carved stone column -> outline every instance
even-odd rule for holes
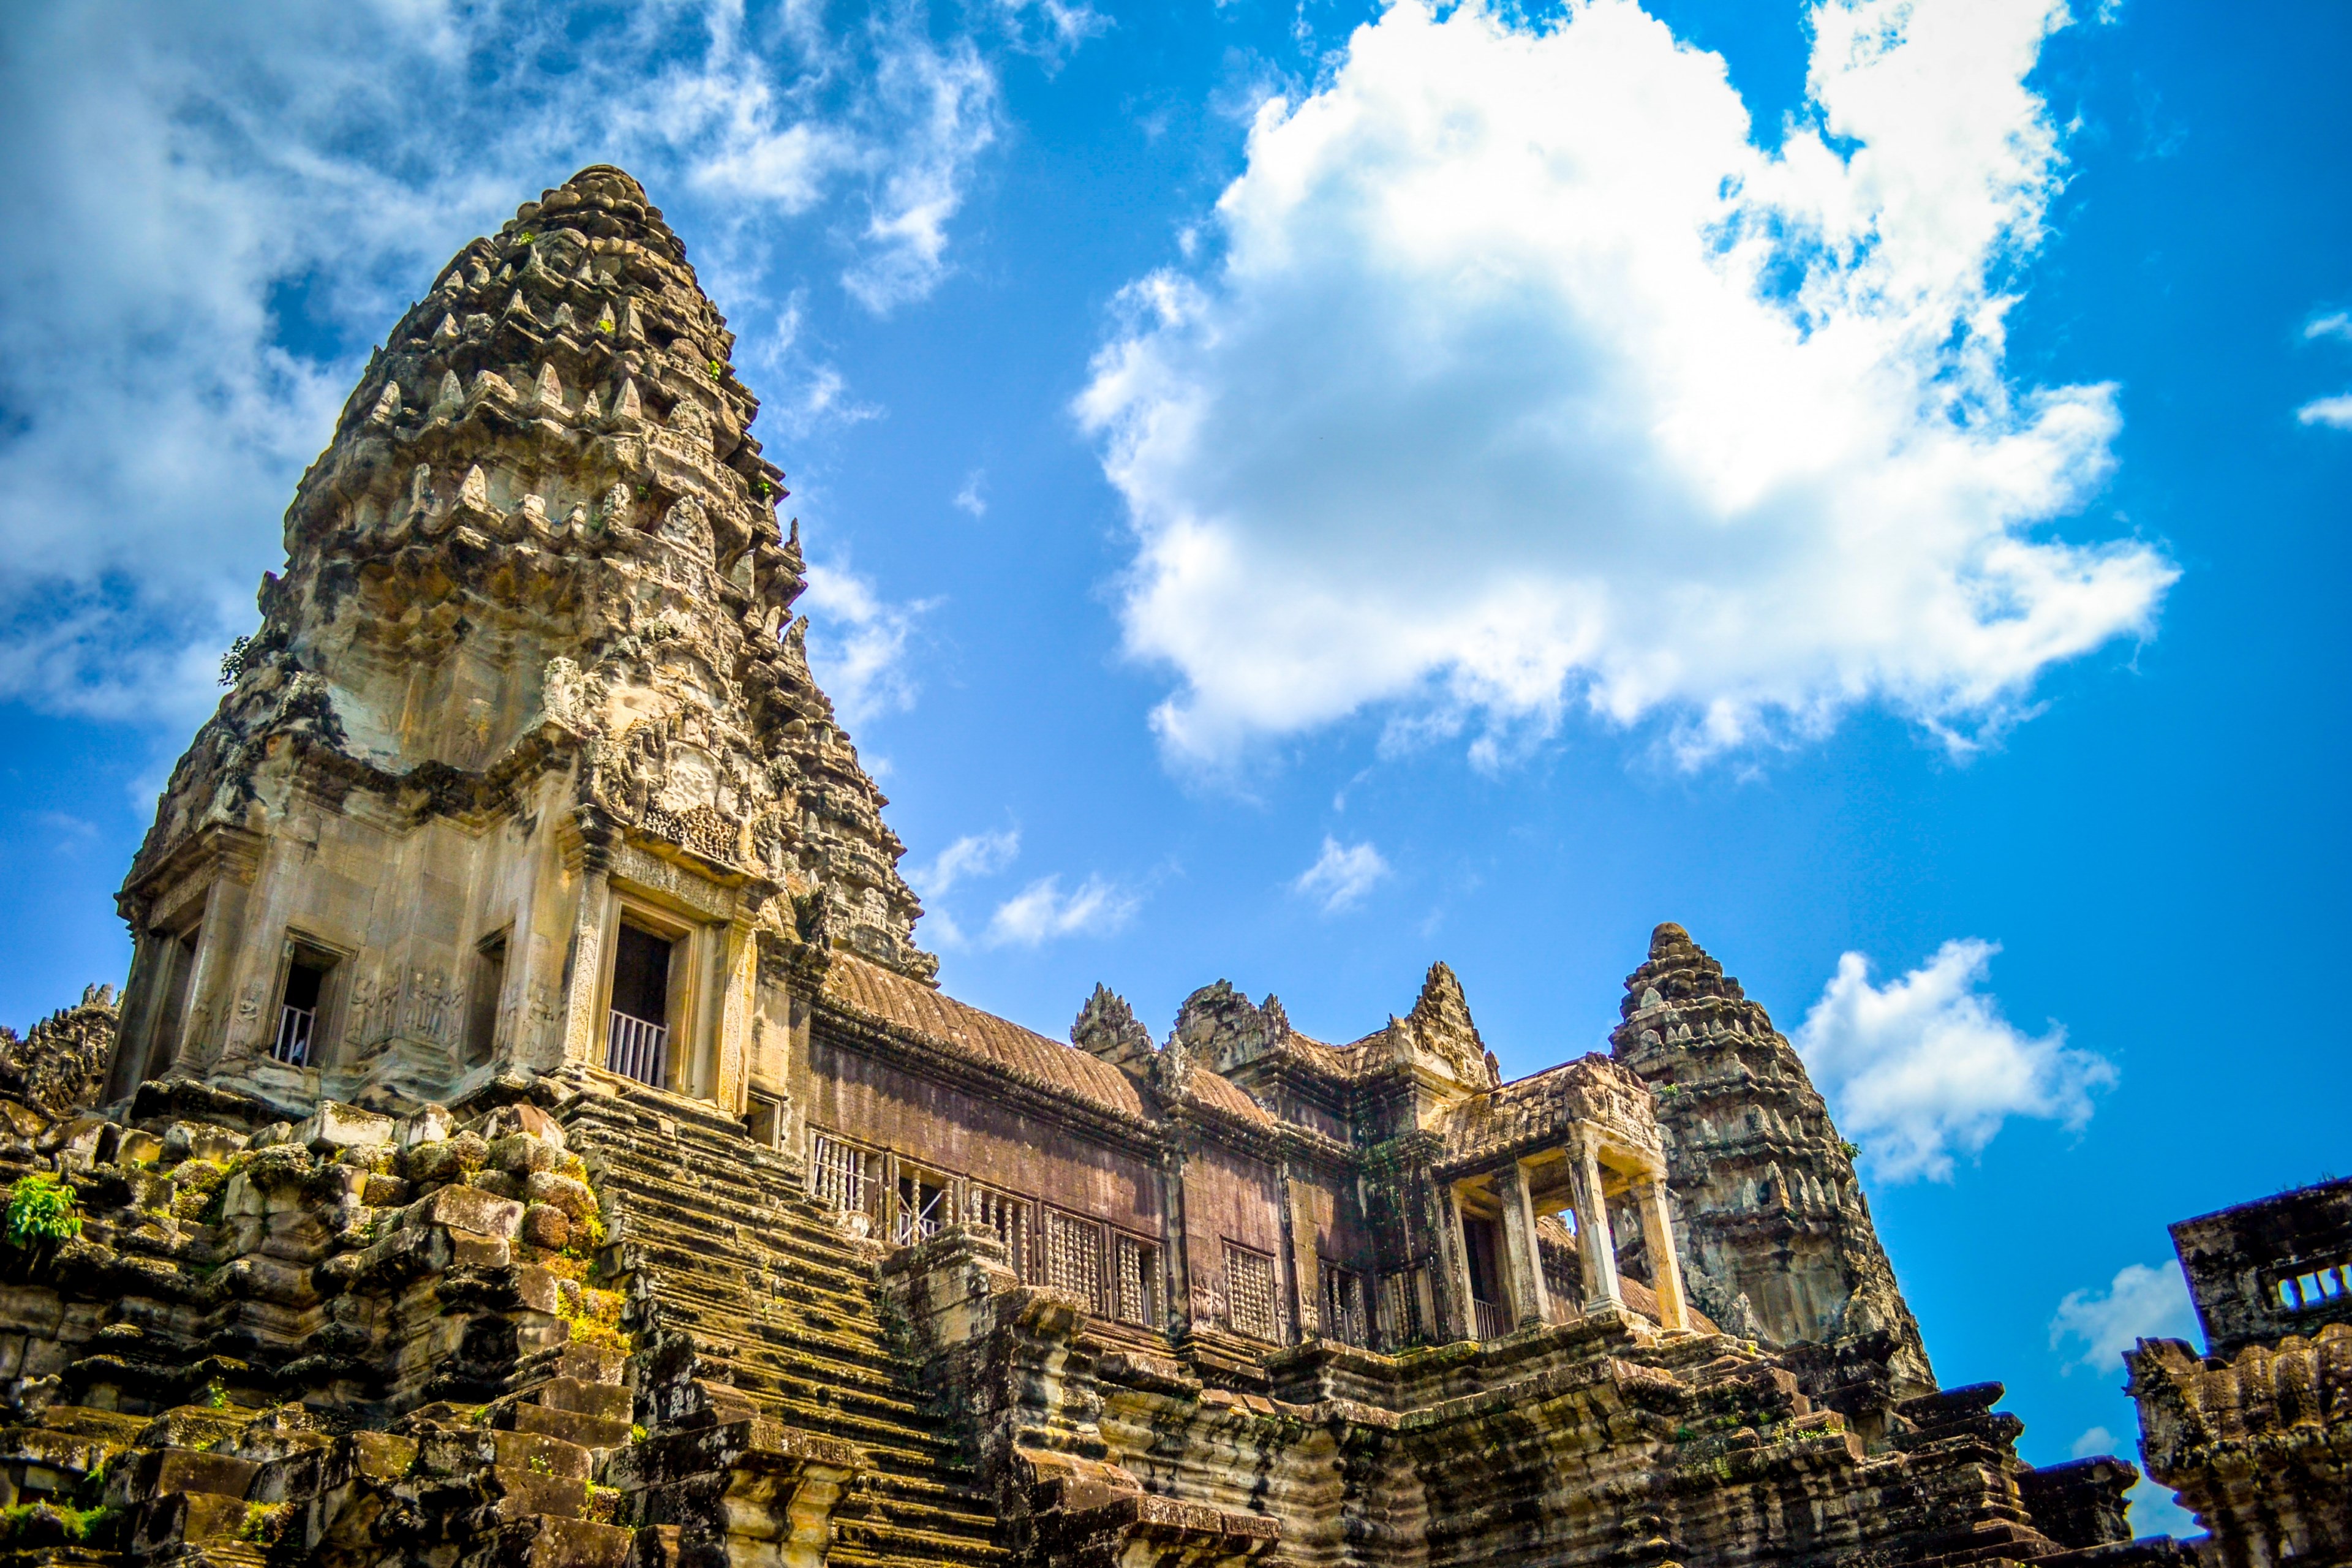
[[[1523,1327],[1544,1322],[1548,1316],[1547,1297],[1528,1185],[1523,1167],[1515,1159],[1495,1173],[1495,1185],[1502,1207],[1507,1280],[1506,1286],[1514,1327]]]
[[[1685,1331],[1690,1327],[1684,1287],[1675,1244],[1666,1187],[1663,1180],[1652,1179],[1640,1184],[1634,1194],[1641,1220],[1646,1252],[1650,1259],[1661,1327],[1671,1331]]]
[[[1603,1187],[1603,1180],[1596,1152],[1588,1144],[1577,1150],[1573,1157],[1573,1197],[1578,1221],[1578,1239],[1585,1288],[1587,1311],[1604,1307],[1622,1309],[1623,1304]]]
[[[611,898],[609,873],[600,857],[590,856],[582,866],[580,900],[572,922],[564,1009],[564,1059],[599,1066],[603,1061],[604,1022],[597,1008],[604,964],[604,940]]]
[[[1460,1208],[1450,1183],[1433,1183],[1438,1242],[1433,1284],[1439,1287],[1435,1326],[1445,1342],[1477,1338],[1466,1242]]]
[[[757,1003],[758,952],[755,931],[748,918],[740,916],[717,933],[719,945],[719,986],[714,1070],[711,1089],[713,1102],[723,1112],[740,1116],[748,1108],[749,1052]]]

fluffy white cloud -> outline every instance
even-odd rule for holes
[[[810,564],[806,571],[807,590],[799,605],[810,617],[808,649],[812,668],[845,724],[854,728],[876,714],[908,709],[913,704],[918,686],[907,665],[908,643],[917,617],[933,605],[930,600],[895,605],[881,599],[868,582],[843,567]]]
[[[1377,883],[1390,875],[1391,868],[1371,842],[1344,847],[1327,835],[1318,859],[1290,885],[1296,892],[1319,902],[1326,913],[1334,913],[1354,905]]]
[[[985,933],[990,945],[1037,946],[1051,939],[1074,935],[1107,936],[1124,927],[1140,902],[1135,896],[1097,876],[1090,876],[1078,887],[1065,895],[1057,875],[1037,880],[997,907]]]
[[[2315,399],[2302,405],[2297,411],[2298,421],[2306,425],[2320,425],[2340,429],[2352,429],[2352,393]]]
[[[1849,952],[1791,1041],[1831,1103],[1840,1128],[1862,1145],[1874,1173],[1885,1181],[1949,1180],[1956,1155],[1979,1153],[2011,1115],[2051,1120],[2079,1129],[2093,1113],[2092,1091],[2114,1084],[2117,1070],[2104,1057],[2066,1046],[2064,1027],[2054,1023],[2041,1036],[2028,1036],[2002,1017],[1994,998],[1979,989],[1999,946],[1978,939],[1948,941],[1926,964],[1883,986],[1872,984],[1867,957]]]
[[[876,310],[924,292],[944,273],[947,226],[1001,119],[994,69],[971,36],[937,37],[920,5],[905,0],[831,23],[815,8],[786,6],[754,22],[731,0],[589,11],[540,0],[458,7],[426,0],[356,0],[348,5],[97,0],[0,11],[0,136],[10,149],[10,180],[0,184],[0,693],[62,710],[182,725],[213,701],[212,666],[230,633],[251,626],[254,583],[279,557],[277,521],[376,336],[466,238],[499,223],[519,201],[593,161],[629,166],[689,235],[703,279],[737,313],[742,359],[787,423],[858,416],[836,373],[809,354],[799,333],[801,268],[814,265]]]
[[[2046,106],[2023,85],[2045,35],[2066,19],[2060,0],[1828,0],[1815,8],[1808,107],[1774,153],[1760,150],[1719,58],[1684,47],[1630,0],[1572,0],[1564,20],[1520,23],[1471,0],[1438,16],[1421,0],[1404,0],[1355,34],[1328,85],[1301,102],[1267,101],[1250,132],[1247,167],[1217,204],[1218,259],[1139,281],[1077,405],[1140,541],[1122,611],[1129,651],[1171,666],[1182,683],[1154,718],[1177,756],[1227,760],[1249,742],[1383,705],[1425,731],[1476,724],[1486,757],[1510,734],[1540,733],[1574,703],[1622,725],[1661,713],[1682,756],[1822,731],[1852,703],[1884,700],[1958,743],[2019,712],[2037,674],[2119,636],[2147,635],[2175,568],[2142,542],[2067,543],[2042,526],[2083,506],[2108,472],[2118,416],[2110,386],[2011,387],[2003,367],[2005,297],[1991,279],[2036,247],[2063,162]]]
[[[1011,864],[1018,856],[1020,838],[1017,830],[1008,829],[958,837],[929,863],[909,869],[907,877],[911,886],[926,899],[942,898],[965,878],[990,875]]]
[[[2103,1373],[2119,1371],[2122,1355],[2144,1337],[2193,1338],[2196,1327],[2194,1310],[2178,1261],[2168,1260],[2154,1268],[2131,1263],[2117,1272],[2104,1293],[2086,1289],[2071,1291],[2062,1300],[2050,1323],[2050,1348],[2068,1352],[2067,1371],[2081,1368]]]

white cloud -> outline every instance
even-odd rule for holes
[[[952,500],[953,506],[977,519],[984,516],[987,510],[987,502],[983,492],[986,478],[985,468],[975,468],[967,473],[961,487]]]
[[[1370,841],[1346,847],[1327,835],[1318,859],[1290,885],[1296,892],[1318,901],[1327,913],[1335,913],[1357,903],[1375,884],[1391,875],[1391,868]]]
[[[2314,399],[2297,408],[2296,416],[2302,425],[2352,430],[2352,393]],[[2303,336],[2308,341],[2334,338],[2352,342],[2352,312],[2336,311],[2316,317],[2306,323]]]
[[[925,899],[941,898],[966,878],[990,875],[1011,864],[1019,853],[1020,837],[1015,829],[959,837],[929,863],[908,869],[908,881]]]
[[[1051,939],[1074,935],[1106,936],[1124,927],[1140,903],[1139,898],[1092,874],[1079,887],[1066,895],[1061,891],[1059,876],[1050,876],[1035,881],[996,909],[985,936],[990,944],[1035,947]]]
[[[856,298],[878,310],[929,290],[946,271],[948,226],[1002,118],[994,68],[970,37],[933,28],[920,4],[898,3],[828,26],[816,8],[792,6],[751,22],[733,0],[590,11],[534,0],[479,8],[375,0],[327,7],[264,0],[235,5],[97,0],[0,11],[0,136],[10,149],[11,180],[0,184],[0,694],[58,710],[184,727],[213,704],[211,665],[231,633],[251,628],[254,584],[279,557],[277,520],[376,337],[464,240],[501,222],[520,201],[593,161],[618,162],[640,176],[688,238],[704,280],[744,329],[739,359],[757,369],[786,428],[866,413],[799,337],[802,268],[843,268]]]
[[[1861,1144],[1875,1175],[1892,1182],[1950,1179],[1955,1155],[1979,1153],[2011,1116],[2052,1120],[2078,1130],[2093,1112],[2092,1093],[2115,1083],[2117,1070],[2105,1057],[2066,1046],[2064,1028],[2054,1022],[2042,1036],[2028,1036],[2001,1017],[1995,998],[1980,990],[1998,946],[1974,938],[1948,942],[1922,966],[1881,987],[1870,984],[1868,958],[1849,952],[1792,1040],[1846,1134]]]
[[[2352,429],[2352,393],[2316,399],[2303,405],[2297,411],[2298,421],[2306,425],[2319,425],[2340,429]]]
[[[806,569],[807,591],[802,602],[810,616],[808,649],[812,668],[845,724],[853,728],[878,714],[912,707],[918,688],[907,666],[907,646],[917,618],[932,605],[929,600],[894,605],[881,599],[868,582],[845,568],[811,563]]]
[[[2130,1263],[2117,1272],[2104,1293],[2085,1289],[2070,1291],[2061,1301],[2050,1323],[2050,1348],[2068,1351],[2067,1372],[2079,1368],[2103,1373],[2120,1371],[2122,1355],[2143,1338],[2193,1338],[2197,1323],[2186,1283],[2177,1261],[2168,1260],[2153,1268]]]
[[[2075,1458],[2102,1455],[2111,1455],[2119,1453],[2118,1439],[2104,1426],[2094,1426],[2080,1436],[2070,1447],[2070,1457]]]
[[[1662,715],[1682,757],[1821,731],[1853,703],[1885,700],[1959,744],[2022,711],[2039,673],[2119,636],[2147,636],[2175,568],[2141,542],[2066,543],[2042,528],[2085,505],[2108,472],[2119,419],[2111,386],[2012,387],[2004,370],[2005,269],[2035,249],[2063,163],[2045,105],[2022,85],[2044,36],[2065,20],[2059,0],[1830,0],[1814,10],[1810,103],[1776,153],[1760,150],[1719,58],[1685,47],[1629,0],[1573,0],[1565,21],[1516,25],[1471,0],[1438,18],[1419,0],[1403,0],[1355,34],[1328,86],[1300,102],[1266,101],[1250,133],[1247,168],[1218,202],[1219,259],[1139,281],[1077,405],[1139,538],[1122,610],[1129,653],[1171,666],[1182,684],[1154,716],[1172,755],[1208,763],[1375,705],[1477,723],[1483,732],[1545,731],[1578,704],[1619,725]]]

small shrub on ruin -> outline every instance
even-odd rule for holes
[[[49,1173],[33,1173],[18,1179],[11,1187],[5,1211],[5,1237],[9,1246],[25,1250],[81,1235],[83,1225],[74,1189]]]

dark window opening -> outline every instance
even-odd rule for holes
[[[181,1032],[185,1023],[194,974],[199,932],[194,931],[167,939],[163,960],[162,994],[164,999],[152,1034],[147,1074],[152,1078],[169,1068],[179,1052]]]
[[[659,1026],[667,1023],[668,976],[672,943],[638,928],[624,924],[619,931],[613,981],[613,1010]]]
[[[468,988],[465,1051],[467,1067],[487,1064],[495,1053],[499,1016],[504,986],[508,942],[503,932],[482,942],[476,950]]]
[[[1503,1313],[1499,1251],[1496,1223],[1490,1219],[1465,1215],[1464,1222],[1465,1251],[1469,1274],[1474,1337],[1482,1340],[1499,1338],[1508,1330]]]
[[[749,1108],[745,1119],[749,1134],[754,1142],[764,1147],[777,1147],[781,1142],[782,1109],[778,1100],[755,1094],[749,1096]]]
[[[311,953],[297,953],[289,965],[272,1056],[278,1062],[296,1067],[314,1066],[318,1038],[320,1004],[331,961]]]
[[[666,1082],[669,974],[673,943],[634,926],[625,924],[619,927],[614,961],[606,1068],[612,1071],[657,1088]]]

